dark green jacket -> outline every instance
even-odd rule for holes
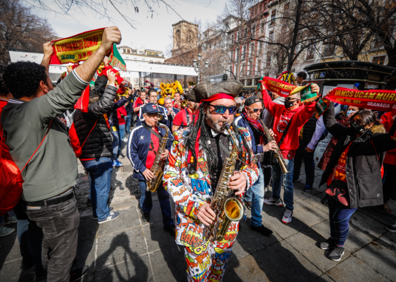
[[[6,137],[5,143],[9,146],[11,156],[21,170],[28,160],[39,145],[47,130],[51,119],[53,123],[45,140],[40,148],[22,173],[24,181],[22,198],[26,201],[35,201],[47,199],[62,193],[76,184],[77,176],[77,159],[71,146],[66,126],[56,117],[72,107],[88,84],[79,77],[75,71],[71,71],[66,77],[56,88],[45,95],[28,102],[15,99],[10,99],[8,103],[4,108],[1,117],[1,121]]]

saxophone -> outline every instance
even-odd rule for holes
[[[275,151],[274,154],[278,162],[283,173],[284,174],[288,173],[287,166],[282,154],[281,149],[280,151],[279,146],[277,146]],[[265,137],[266,137],[268,142],[275,141],[275,138],[272,136],[271,135],[268,128],[261,119],[258,119],[259,123],[260,122],[264,129]]]
[[[166,132],[161,141],[159,145],[159,148],[157,153],[152,167],[151,170],[154,175],[155,176],[151,179],[147,181],[147,186],[146,190],[148,191],[155,192],[158,188],[160,184],[161,182],[162,184],[162,177],[165,164],[165,162],[161,160],[161,156],[165,149],[168,138],[170,131],[166,125],[161,124],[157,124],[157,126],[164,128]]]
[[[228,124],[226,124],[226,128],[232,138],[233,148],[229,156],[227,157],[222,170],[220,176],[214,195],[211,201],[211,207],[216,215],[215,221],[212,225],[205,227],[204,236],[208,241],[219,241],[223,240],[225,234],[228,229],[231,222],[239,221],[243,217],[244,211],[243,205],[241,203],[236,197],[231,197],[233,190],[228,188],[229,179],[233,176],[235,169],[236,162],[238,158],[238,146],[237,139],[234,133],[230,128]]]

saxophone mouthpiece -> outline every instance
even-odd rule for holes
[[[224,127],[228,130],[230,129],[230,125],[228,123],[224,123]]]

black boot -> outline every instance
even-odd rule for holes
[[[252,226],[250,226],[251,229],[258,232],[263,235],[266,236],[270,236],[273,232],[273,231],[267,228],[262,225],[258,227]]]

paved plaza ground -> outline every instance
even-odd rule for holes
[[[243,281],[362,281],[366,282],[377,281],[396,281],[396,233],[387,232],[385,226],[394,222],[396,217],[384,214],[379,208],[369,208],[359,209],[352,217],[350,235],[345,247],[345,254],[340,262],[334,262],[325,257],[326,252],[317,247],[317,243],[329,237],[328,207],[320,203],[325,193],[317,187],[321,171],[317,168],[315,184],[316,189],[309,193],[302,191],[303,183],[295,182],[295,209],[292,224],[286,225],[280,222],[284,209],[280,207],[264,206],[263,213],[263,224],[274,231],[272,237],[264,237],[249,229],[250,212],[246,221],[242,223],[224,278],[224,282]],[[125,164],[125,168],[115,169],[113,173],[113,184],[110,197],[111,205],[115,210],[120,212],[120,219],[99,226],[92,217],[92,213],[86,202],[88,191],[88,179],[79,165],[80,176],[76,191],[81,218],[79,230],[78,254],[75,263],[76,267],[86,265],[90,266],[89,273],[83,281],[109,282],[114,281],[186,281],[186,266],[182,248],[177,246],[169,233],[164,232],[158,200],[154,197],[154,206],[149,224],[142,224],[137,208],[139,196],[138,182],[132,178],[132,168],[126,157],[120,160]],[[0,238],[0,282],[23,281],[32,281],[33,273],[20,270],[21,260],[18,242],[15,233],[7,237]],[[396,202],[392,201],[391,206],[396,214]],[[271,196],[268,191],[266,197]],[[303,174],[300,179],[305,179]]]

